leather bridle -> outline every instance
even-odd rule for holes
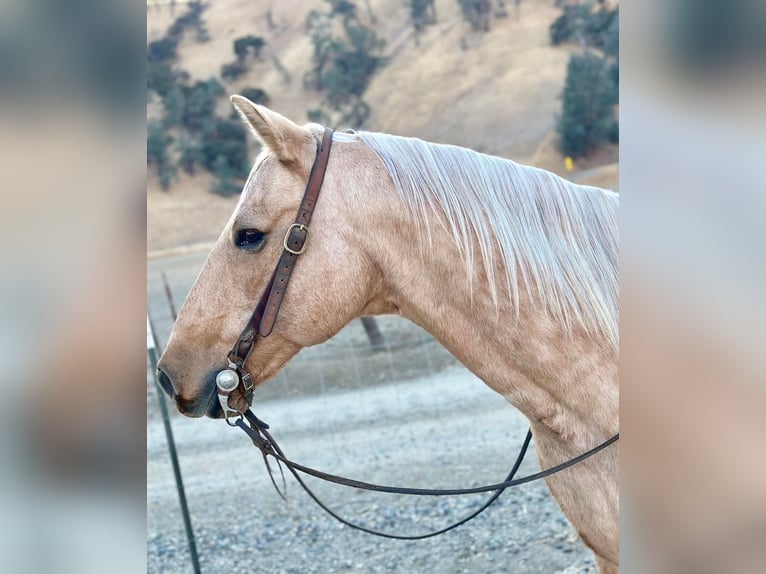
[[[288,458],[268,431],[269,425],[262,421],[248,408],[243,412],[233,408],[228,403],[229,396],[238,389],[243,393],[248,405],[252,405],[253,389],[252,378],[244,366],[259,337],[266,337],[271,334],[297,259],[306,249],[309,236],[309,226],[327,168],[332,142],[333,129],[326,127],[322,139],[317,142],[317,153],[295,221],[286,231],[283,241],[283,252],[250,318],[228,355],[229,368],[219,372],[216,378],[219,399],[227,423],[242,428],[262,454],[271,480],[280,495],[284,497],[275,480],[268,458],[272,457],[278,464],[284,480],[283,464],[312,499],[323,509],[345,525],[364,532],[387,538],[413,540],[431,537],[451,530],[473,519],[490,506],[506,488],[523,484],[549,476],[572,466],[608,447],[619,439],[619,433],[582,454],[548,469],[518,479],[514,477],[524,458],[532,437],[530,429],[511,471],[503,482],[486,486],[463,489],[418,489],[377,485],[333,475],[296,463]],[[323,503],[305,483],[299,472],[333,483],[365,490],[398,494],[440,496],[493,492],[492,496],[477,510],[454,524],[431,533],[412,536],[383,533],[353,523],[341,517]],[[236,418],[234,423],[229,421],[230,416]]]
[[[333,129],[327,127],[324,132],[322,139],[317,142],[316,158],[311,169],[306,188],[294,223],[287,229],[283,241],[283,252],[262,294],[260,299],[238,339],[228,354],[229,368],[218,373],[216,380],[222,407],[227,421],[230,413],[241,416],[240,412],[230,408],[227,401],[230,394],[240,387],[248,405],[252,404],[253,388],[252,378],[245,368],[245,364],[256,343],[258,336],[265,337],[271,334],[298,257],[305,251],[309,237],[309,226],[324,179],[331,149]]]

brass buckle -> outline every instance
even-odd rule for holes
[[[285,250],[294,255],[298,255],[302,254],[305,250],[307,246],[308,240],[308,228],[303,224],[293,223],[287,230],[283,240],[283,246]],[[294,228],[298,228],[300,232],[301,231],[305,231],[306,235],[304,242],[300,250],[294,250],[288,246],[288,241],[291,233]]]

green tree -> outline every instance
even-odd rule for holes
[[[508,13],[506,5],[506,0],[497,0],[496,4],[497,4],[496,8],[494,12],[494,16],[499,19],[508,17]],[[520,0],[517,0],[516,5],[516,18],[518,21],[519,13],[519,4]]]
[[[341,112],[340,122],[344,125],[355,128],[363,127],[371,113],[371,109],[369,105],[360,98],[355,98],[349,102],[340,110]]]
[[[182,83],[184,79],[181,74],[172,69],[171,63],[177,59],[177,49],[183,33],[186,28],[192,27],[197,29],[198,42],[207,40],[207,33],[201,15],[207,6],[198,1],[188,2],[186,12],[176,19],[162,38],[151,42],[147,46],[147,88],[155,92],[164,98],[174,85]]]
[[[177,143],[178,159],[179,166],[188,174],[193,175],[196,173],[196,167],[204,164],[204,159],[199,142],[184,130],[181,130]]]
[[[270,99],[267,93],[263,89],[252,87],[245,87],[240,90],[240,94],[253,102],[264,105],[268,105]]]
[[[614,106],[617,102],[617,96],[606,60],[592,53],[580,55],[573,54],[568,63],[566,80],[563,95],[562,114],[558,122],[558,130],[560,137],[560,148],[563,153],[573,158],[582,156],[599,144],[616,137],[616,122]]]
[[[337,41],[332,38],[332,23],[328,15],[317,10],[311,10],[307,16],[305,25],[306,29],[311,39],[313,49],[312,60],[312,68],[307,71],[304,77],[304,86],[316,89],[320,91],[324,88],[322,80],[325,69],[330,61],[333,49],[333,44]]]
[[[258,37],[251,35],[246,36],[235,39],[233,45],[233,50],[236,56],[238,62],[243,63],[248,55],[252,54],[256,59],[260,59],[262,50],[266,43],[261,37]]]
[[[576,41],[588,47],[601,49],[606,53],[613,55],[617,54],[619,33],[618,29],[619,13],[618,7],[613,9],[600,2],[596,3],[592,1],[574,4],[565,4],[562,8],[562,13],[549,27],[551,43],[555,45],[570,41]]]
[[[550,25],[549,30],[550,40],[553,45],[558,45],[569,41],[578,40],[577,36],[585,27],[585,23],[589,16],[592,6],[591,4],[565,4],[561,15]]]
[[[364,124],[370,114],[370,107],[362,98],[372,76],[385,62],[382,52],[385,42],[376,35],[374,30],[361,23],[356,16],[356,6],[347,0],[327,0],[331,6],[329,12],[311,11],[307,17],[306,28],[311,37],[314,48],[312,67],[304,78],[304,84],[324,92],[322,104],[325,109],[308,110],[310,120],[326,123],[330,115],[327,110],[337,112],[340,121],[358,127]],[[333,35],[332,19],[335,15],[342,18],[343,35]]]
[[[373,74],[383,64],[382,49],[384,45],[383,40],[379,39],[373,30],[360,25],[349,25],[346,30],[348,43],[334,42],[331,47],[331,58],[322,75],[322,82],[326,90],[325,98],[330,107],[337,110],[355,98],[360,97],[366,89]]]
[[[245,65],[239,61],[235,61],[230,63],[222,65],[220,72],[221,78],[226,81],[231,81],[239,77],[245,73],[246,69]]]
[[[410,14],[413,25],[416,31],[422,31],[426,25],[436,23],[436,16],[434,4],[434,0],[410,0]]]
[[[603,50],[605,46],[605,41],[608,36],[608,31],[613,23],[618,25],[619,15],[618,8],[613,9],[607,6],[603,2],[598,2],[595,10],[592,6],[584,22],[584,26],[583,35],[588,46],[593,47],[597,47]],[[617,33],[617,26],[613,32]]]
[[[173,22],[167,32],[166,36],[178,40],[186,29],[196,29],[196,40],[199,42],[204,42],[209,40],[209,36],[202,18],[202,13],[207,9],[207,5],[197,1],[187,2],[187,10]]]
[[[211,188],[211,191],[224,196],[235,195],[241,192],[241,187],[238,183],[236,170],[230,165],[225,156],[219,154],[213,162],[211,170],[214,176]]]
[[[315,108],[307,111],[307,117],[310,122],[319,123],[319,124],[328,125],[332,123],[332,121],[328,114],[324,110],[320,108]]]
[[[181,125],[184,116],[185,100],[184,92],[182,87],[174,84],[167,92],[162,99],[163,103],[164,114],[162,122],[165,127],[176,126]]]
[[[147,61],[152,63],[157,62],[165,62],[174,60],[176,56],[177,40],[170,37],[162,37],[164,38],[149,43],[147,47]]]
[[[463,18],[470,24],[472,29],[476,31],[490,31],[490,19],[492,8],[492,4],[491,0],[458,0]]]
[[[603,31],[601,34],[601,42],[602,49],[605,55],[619,60],[619,18],[616,11],[608,26]]]
[[[205,41],[208,35],[201,17],[207,6],[198,0],[187,3],[187,10],[173,22],[164,37],[147,45],[147,88],[161,96],[164,111],[162,121],[150,121],[147,130],[147,162],[156,172],[163,189],[168,189],[179,167],[191,175],[200,167],[215,174],[215,191],[219,193],[233,193],[238,191],[240,181],[248,172],[246,132],[240,123],[216,116],[216,106],[223,92],[222,84],[216,79],[192,82],[188,73],[172,66],[177,57],[177,49],[187,31],[196,31],[196,41]],[[245,36],[236,46],[240,53],[233,64],[242,68],[235,73],[242,73],[245,69],[243,63],[250,53],[258,57],[266,41],[254,36]],[[268,96],[261,90],[252,87],[247,95],[261,103],[268,101]],[[175,139],[169,134],[168,129],[172,129]],[[171,154],[171,145],[174,141],[176,145]]]
[[[152,119],[147,126],[147,164],[155,167],[161,188],[166,191],[176,174],[176,169],[169,160],[167,152],[168,150],[168,145],[172,142],[172,138],[164,131],[162,125],[158,122]]]
[[[155,92],[163,97],[168,93],[179,80],[178,75],[167,62],[147,62],[147,89]]]
[[[211,122],[214,115],[217,100],[223,93],[223,88],[219,82],[213,77],[206,81],[197,81],[191,86],[184,87],[185,97],[185,104],[183,118],[183,125],[192,131],[197,131],[201,130]]]
[[[345,27],[352,21],[358,22],[358,17],[356,11],[356,5],[347,0],[324,0],[330,4],[329,17],[341,16],[343,24]]]
[[[147,125],[147,163],[150,165],[155,165],[163,163],[166,159],[167,147],[167,139],[160,123],[155,120],[150,120]]]
[[[200,140],[202,157],[204,167],[210,171],[214,171],[217,159],[220,155],[227,161],[232,177],[245,177],[248,171],[247,146],[247,132],[240,121],[215,117],[206,127]]]

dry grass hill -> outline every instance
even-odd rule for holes
[[[471,33],[461,17],[457,0],[435,0],[438,23],[425,29],[416,45],[414,30],[409,20],[409,0],[356,0],[361,16],[385,39],[388,64],[375,75],[364,97],[373,110],[367,129],[423,138],[431,141],[456,144],[563,173],[563,160],[555,145],[555,126],[569,51],[575,47],[551,47],[547,29],[559,13],[552,0],[522,0],[518,19],[514,17],[513,2],[507,1],[509,18],[493,19],[490,33]],[[196,80],[218,75],[222,64],[233,61],[232,40],[248,34],[262,36],[268,43],[262,62],[255,63],[242,78],[225,86],[232,94],[245,85],[263,88],[271,98],[270,106],[298,122],[307,122],[306,110],[320,106],[321,94],[304,88],[301,81],[310,63],[312,47],[303,25],[309,10],[327,5],[321,0],[211,0],[203,16],[211,39],[203,44],[187,38],[179,46],[179,65]],[[221,198],[208,192],[209,174],[191,178],[182,174],[167,193],[160,190],[152,175],[148,182],[149,250],[155,250],[214,239],[232,211],[237,198]],[[617,185],[617,146],[611,146],[575,164],[575,172],[582,172],[583,180],[614,189]],[[158,40],[175,18],[168,6],[147,8],[147,40]],[[290,76],[289,82],[274,62],[275,57]]]

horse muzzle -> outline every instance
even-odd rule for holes
[[[186,416],[195,417],[207,416],[211,418],[223,418],[223,413],[215,392],[216,387],[213,379],[216,373],[209,374],[205,379],[203,388],[211,391],[206,397],[204,393],[199,397],[188,399],[182,396],[178,393],[170,375],[161,367],[158,367],[157,372],[157,378],[160,385],[164,392],[172,399],[180,413]]]

